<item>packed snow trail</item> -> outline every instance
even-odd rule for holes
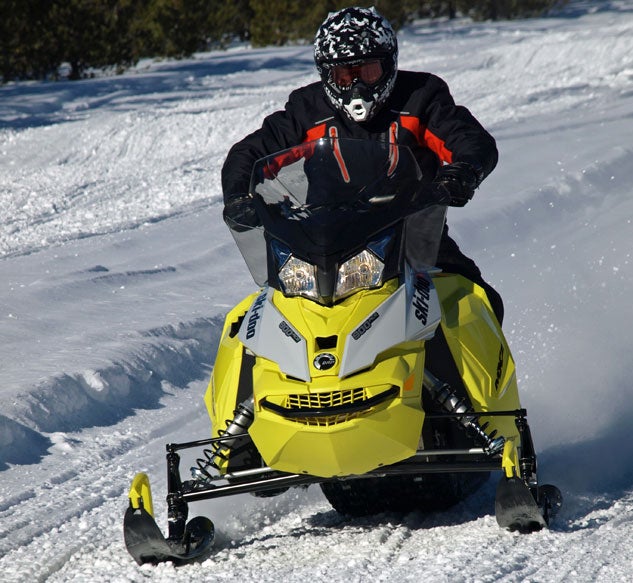
[[[121,521],[129,475],[140,469],[153,475],[159,525],[165,528],[163,443],[179,438],[184,424],[192,434],[206,434],[209,424],[199,398],[205,383],[195,383],[187,390],[170,388],[162,409],[146,410],[111,427],[107,433],[97,427],[74,434],[56,435],[53,451],[37,468],[50,478],[42,483],[39,475],[23,493],[21,504],[15,498],[2,507],[2,521],[13,522],[12,532],[5,539],[18,547],[0,558],[0,567],[5,581],[141,581],[148,577],[153,581],[227,581],[250,580],[275,581],[336,580],[417,580],[423,575],[438,581],[626,581],[631,567],[627,549],[632,527],[626,517],[633,509],[633,495],[616,492],[609,496],[569,496],[565,509],[552,530],[525,536],[500,531],[491,512],[494,504],[494,484],[449,512],[427,516],[414,513],[402,515],[388,514],[366,519],[347,519],[331,510],[316,488],[292,491],[274,499],[257,499],[244,496],[228,505],[221,501],[192,505],[193,514],[212,516],[220,532],[213,555],[204,562],[176,568],[170,564],[138,567],[128,556],[122,544]],[[33,471],[13,475],[22,479],[15,486],[24,485]],[[64,469],[55,458],[60,456],[68,461]],[[11,514],[19,515],[20,523]]]

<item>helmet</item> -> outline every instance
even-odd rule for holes
[[[373,8],[351,7],[330,14],[318,29],[315,39],[315,63],[323,84],[325,92],[334,107],[342,111],[351,119],[358,122],[366,121],[373,117],[387,100],[393,89],[397,72],[397,59],[398,51],[396,34],[387,20]]]

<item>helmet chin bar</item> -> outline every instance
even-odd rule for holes
[[[349,103],[344,104],[344,109],[353,121],[359,122],[366,121],[368,118],[372,109],[373,101],[367,101],[361,97],[355,97],[351,99]]]

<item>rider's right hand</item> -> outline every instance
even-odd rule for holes
[[[254,205],[253,199],[247,194],[238,194],[229,197],[226,201],[223,213],[224,220],[229,227],[236,231],[243,231],[262,225]]]

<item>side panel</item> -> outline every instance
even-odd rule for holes
[[[438,275],[434,279],[443,308],[443,313],[441,326],[455,362],[473,406],[477,411],[498,411],[520,409],[520,405],[514,360],[501,328],[492,310],[484,290],[462,276],[450,275]],[[489,433],[494,429],[509,440],[519,437],[513,418],[505,417],[482,417],[482,422],[490,421]]]
[[[431,338],[441,318],[440,304],[431,277],[427,274],[408,271],[405,284],[401,286],[362,321],[346,338],[340,375],[345,376],[372,365],[376,356],[382,352],[404,342],[425,340]]]
[[[257,356],[262,357],[277,363],[279,367],[284,373],[307,382],[311,379],[308,368],[306,340],[297,330],[280,312],[273,303],[272,298],[276,292],[271,288],[265,288],[257,297],[248,310],[238,336],[240,341]]]
[[[204,400],[211,420],[213,436],[218,437],[218,431],[225,428],[225,421],[232,418],[236,406],[238,402],[238,392],[240,384],[240,371],[242,363],[243,346],[237,337],[236,332],[241,320],[258,294],[251,294],[230,311],[226,318],[211,377],[205,395]]]

